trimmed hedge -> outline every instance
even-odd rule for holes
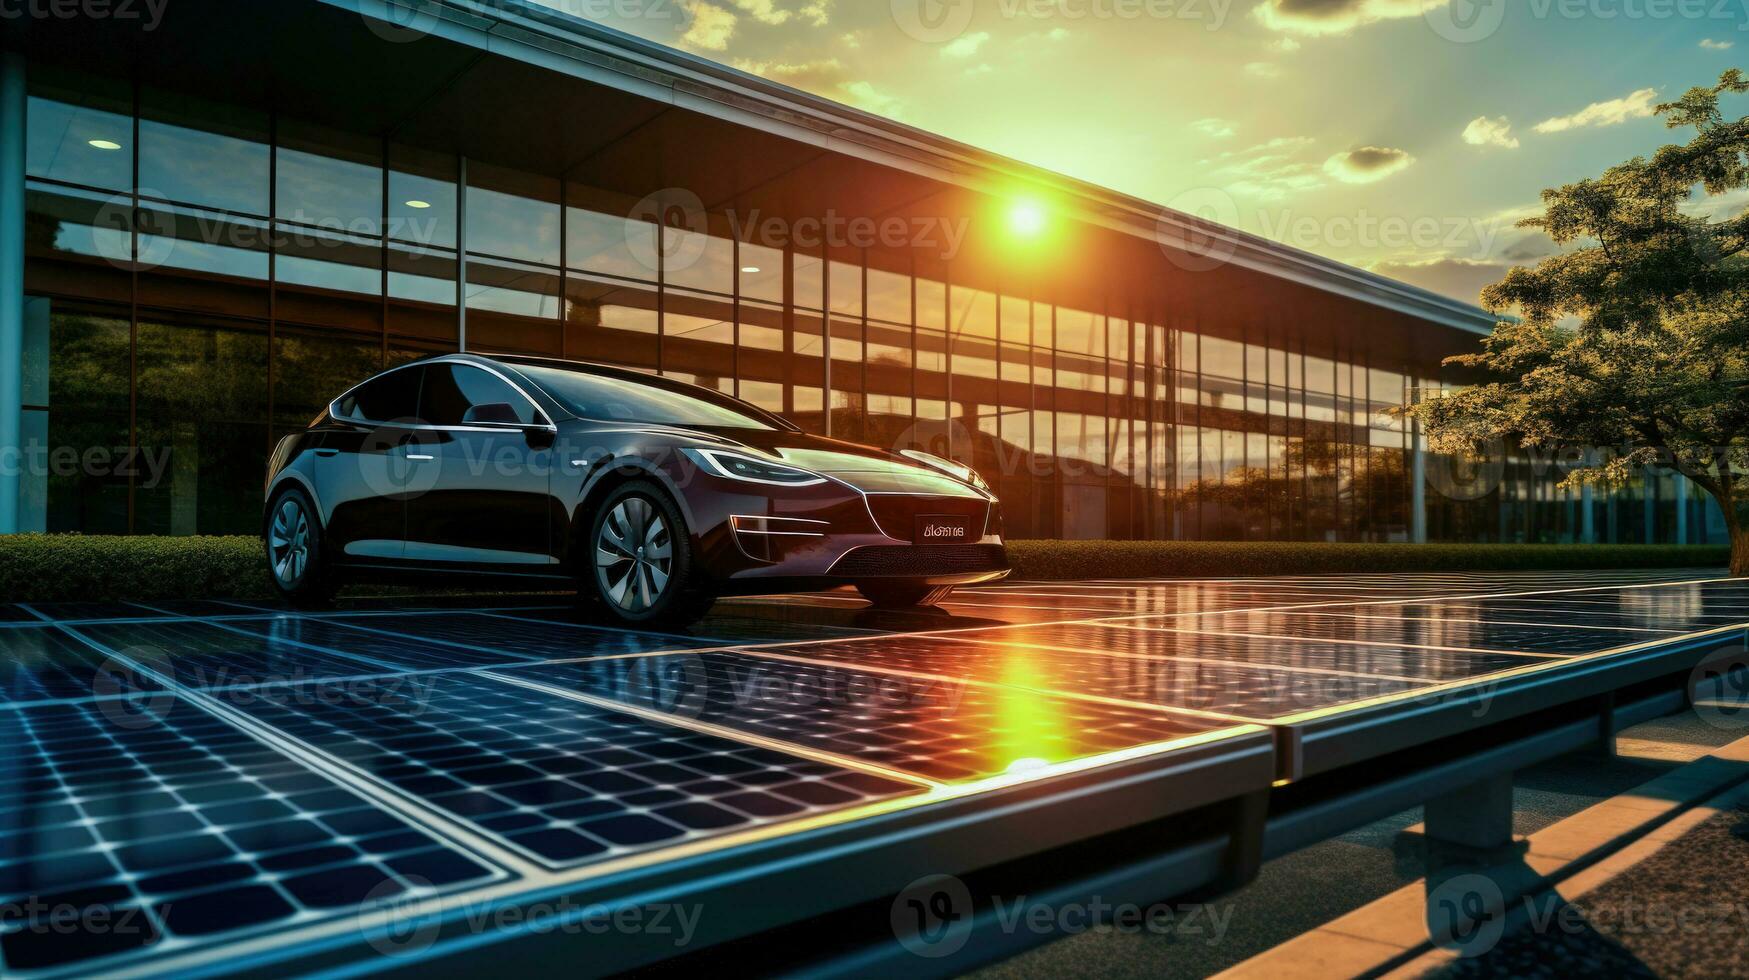
[[[204,537],[43,535],[0,536],[0,602],[155,600],[190,598],[264,598],[272,595],[261,540],[248,536]]]
[[[1017,579],[1052,580],[1159,577],[1219,577],[1343,572],[1456,571],[1693,567],[1722,567],[1728,563],[1729,548],[1708,546],[1574,545],[1451,545],[1081,541],[1021,540],[1008,543]],[[17,535],[0,537],[0,602],[155,600],[186,598],[262,598],[272,595],[260,541],[252,537],[192,537]]]
[[[1722,567],[1729,564],[1728,546],[1447,544],[1395,544],[1268,542],[1207,542],[1018,540],[1007,543],[1016,579],[1053,580],[1162,577],[1223,577],[1323,573],[1543,570]]]

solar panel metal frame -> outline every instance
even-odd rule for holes
[[[576,937],[559,928],[470,929],[468,912],[485,902],[528,910],[567,904],[580,915],[661,904],[707,906],[718,913],[700,917],[693,948],[707,948],[899,892],[920,876],[967,873],[1097,835],[1265,793],[1275,777],[1273,738],[1260,726],[1187,739],[1197,744],[935,800],[912,797],[873,807],[882,811],[668,860],[655,860],[619,871],[558,873],[549,883],[518,882],[455,896],[420,920],[420,928],[432,928],[432,945],[420,954],[384,959],[367,941],[389,925],[367,921],[341,934],[308,938],[252,953],[247,962],[181,966],[194,974],[243,972],[269,976],[331,971],[427,975],[432,968],[458,972],[559,965],[597,976],[648,966],[674,953],[642,935],[609,930],[588,935],[588,965],[577,964]],[[418,910],[402,909],[395,912],[402,924]]]

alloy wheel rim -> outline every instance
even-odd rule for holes
[[[597,536],[595,565],[598,581],[606,598],[623,611],[635,613],[646,611],[656,604],[668,589],[673,567],[673,544],[670,531],[662,515],[648,499],[632,495],[612,509],[602,522]]]
[[[295,498],[286,498],[276,512],[269,536],[269,552],[275,576],[282,586],[292,587],[301,580],[308,564],[310,538],[308,518],[303,508]]]

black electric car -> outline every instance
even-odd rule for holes
[[[583,600],[626,622],[686,623],[698,617],[721,595],[795,592],[850,583],[877,606],[912,606],[938,603],[953,587],[1007,576],[999,503],[976,473],[958,463],[914,450],[892,452],[806,434],[780,417],[709,389],[611,367],[540,358],[451,354],[397,366],[339,395],[305,430],[281,440],[268,463],[264,533],[271,576],[278,591],[297,604],[321,604],[342,581],[466,576],[500,582],[574,583]]]

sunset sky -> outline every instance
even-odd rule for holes
[[[1550,252],[1547,240],[1512,226],[1536,205],[1541,188],[1584,177],[1680,137],[1651,115],[1651,109],[1749,56],[1749,0],[854,0],[542,0],[551,6],[944,135],[1162,204],[1188,205],[1243,229],[1470,301],[1506,267]]]

